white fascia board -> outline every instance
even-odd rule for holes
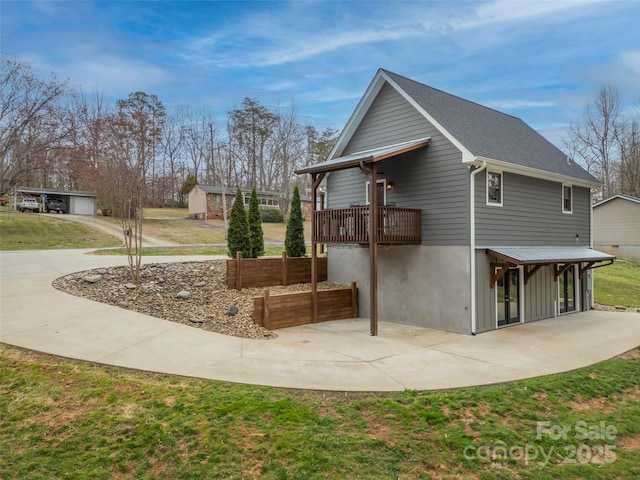
[[[465,147],[423,108],[419,104],[388,76],[383,72],[379,72],[380,76],[394,88],[407,101],[438,130],[457,148],[462,152],[462,159],[463,163],[471,163],[477,158]]]
[[[624,200],[640,204],[640,199],[631,196],[627,196],[619,194],[617,194],[605,199],[600,201],[594,204],[593,207],[596,207],[609,202],[616,199]]]
[[[479,156],[470,161],[463,161],[463,163],[475,164],[479,164],[486,160],[488,168],[492,166],[503,171],[545,180],[553,181],[593,189],[599,189],[602,185],[597,182],[592,182],[572,177],[514,164],[506,162]]]

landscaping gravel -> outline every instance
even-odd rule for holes
[[[226,288],[226,260],[215,260],[203,262],[193,262],[143,265],[141,269],[141,280],[139,285],[132,284],[128,267],[103,268],[74,273],[55,280],[52,286],[67,293],[197,328],[223,334],[256,339],[270,339],[278,337],[276,333],[253,323],[253,298],[262,296],[265,288],[248,288],[240,291]],[[310,290],[310,284],[294,284],[296,285],[268,287],[272,295]],[[320,282],[317,288],[322,290],[339,287],[332,282]]]

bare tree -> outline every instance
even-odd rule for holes
[[[2,58],[0,62],[0,193],[4,193],[21,183],[43,183],[42,175],[36,176],[36,172],[47,165],[48,151],[65,145],[71,135],[73,125],[69,99],[78,92],[68,81],[60,81],[53,74],[49,80],[44,80],[34,75],[29,65],[18,61]]]
[[[619,162],[616,140],[620,126],[620,102],[618,90],[615,86],[608,85],[600,88],[597,93],[595,100],[587,105],[581,122],[577,125],[571,127],[565,145],[571,149],[575,156],[582,160],[588,171],[597,176],[604,183],[603,192],[605,197],[612,195],[618,188],[617,178]]]
[[[304,147],[305,131],[299,122],[297,114],[297,108],[293,103],[288,111],[283,111],[280,107],[274,112],[275,122],[273,131],[271,161],[269,172],[269,189],[279,191],[278,203],[280,208],[286,216],[290,203],[294,183],[296,179],[295,170],[304,163],[305,151]]]
[[[618,146],[620,157],[620,178],[619,180],[621,193],[637,197],[640,197],[640,104],[635,110],[631,117],[628,121],[622,122],[616,133],[616,139]]]
[[[206,167],[209,141],[209,130],[206,126],[203,120],[205,117],[204,112],[182,107],[176,113],[176,121],[180,126],[182,138],[182,147],[185,157],[189,159],[190,164],[188,171],[194,175],[199,182],[204,180],[205,173],[202,168]]]
[[[169,199],[173,205],[180,199],[180,188],[185,169],[184,163],[182,160],[181,150],[183,147],[183,140],[181,128],[177,123],[174,118],[170,118],[164,128],[160,142],[162,153],[163,176],[168,180],[166,185],[168,191],[162,191],[162,196],[163,200]]]
[[[229,119],[227,127],[228,132],[230,153],[235,156],[236,165],[239,167],[242,181],[250,188],[265,189],[265,157],[267,142],[272,134],[274,124],[276,120],[275,115],[255,99],[245,98],[242,104],[242,109],[235,109],[229,112]]]
[[[76,160],[73,171],[71,173],[75,188],[86,189],[101,193],[103,189],[103,181],[100,170],[105,154],[107,139],[107,119],[112,114],[111,110],[106,104],[102,95],[98,92],[94,92],[89,98],[83,92],[77,99],[77,103],[74,109],[75,113],[72,140],[72,146]]]
[[[139,283],[140,277],[142,246],[142,229],[143,209],[146,192],[148,173],[154,159],[156,146],[161,138],[162,127],[164,123],[164,107],[155,95],[149,95],[143,92],[134,92],[126,99],[117,101],[117,112],[105,119],[106,132],[105,150],[100,167],[103,200],[109,205],[114,215],[119,218],[123,230],[124,242],[128,255],[131,278],[134,283]]]

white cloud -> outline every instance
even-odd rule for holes
[[[462,20],[456,20],[451,22],[452,26],[457,29],[465,29],[488,26],[494,24],[518,22],[538,17],[547,17],[558,13],[567,10],[583,9],[586,5],[591,5],[605,0],[567,0],[539,1],[525,0],[521,1],[507,0],[497,0],[487,3],[483,3],[476,8],[473,16]]]
[[[552,107],[556,106],[556,103],[551,101],[544,101],[522,100],[496,100],[484,103],[488,106],[500,110],[526,109],[533,108],[545,108]]]
[[[57,60],[55,64],[44,58],[37,56],[30,56],[26,59],[38,70],[45,72],[53,71],[64,72],[66,77],[70,78],[73,83],[82,85],[87,90],[95,89],[119,95],[126,95],[134,91],[151,89],[155,86],[165,84],[172,80],[172,76],[157,66],[141,61],[129,58],[110,55],[96,54],[91,55],[90,52],[76,52],[73,57],[68,58],[63,62]]]
[[[622,52],[619,56],[619,61],[623,67],[630,71],[630,75],[635,76],[637,82],[640,78],[640,50],[631,50]]]

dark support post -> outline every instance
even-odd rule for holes
[[[243,252],[240,251],[236,252],[236,288],[239,292],[242,288],[242,253]]]
[[[289,285],[288,284],[288,260],[286,251],[282,251],[282,284],[285,286]]]
[[[377,276],[378,246],[377,237],[378,223],[377,178],[377,166],[374,162],[371,167],[370,188],[369,201],[370,199],[369,212],[369,237],[370,259],[370,336],[377,336],[378,332],[378,307]]]
[[[263,292],[263,326],[268,329],[270,329],[271,328],[270,323],[269,300],[270,291],[266,288]]]
[[[351,312],[352,318],[356,318],[358,315],[358,299],[356,282],[354,281],[352,282],[351,283]]]
[[[312,323],[317,323],[318,313],[317,309],[318,303],[317,280],[317,241],[315,233],[316,231],[316,214],[317,190],[325,175],[325,173],[318,174],[312,174],[312,237],[311,241],[312,255],[311,269],[312,291],[312,306],[311,319]]]

